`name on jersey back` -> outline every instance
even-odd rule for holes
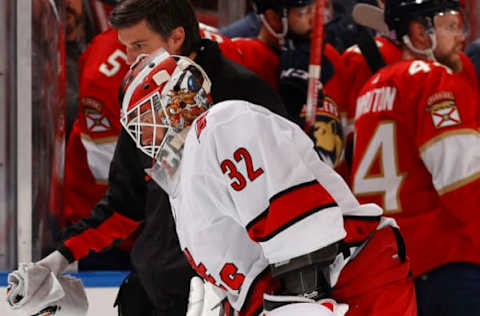
[[[392,111],[397,91],[395,87],[388,87],[381,87],[367,92],[357,99],[357,103],[356,110],[355,119],[357,119],[364,114],[377,112],[388,111]]]

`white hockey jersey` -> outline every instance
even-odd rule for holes
[[[193,266],[207,280],[226,290],[230,302],[235,309],[241,309],[250,287],[257,276],[270,265],[312,252],[346,237],[342,215],[353,209],[358,209],[359,205],[343,180],[333,169],[321,162],[313,147],[313,143],[297,125],[272,113],[265,109],[247,102],[234,100],[220,103],[214,106],[195,121],[186,138],[177,188],[170,198],[181,246]]]

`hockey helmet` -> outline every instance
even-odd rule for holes
[[[102,2],[103,2],[112,6],[114,6],[120,3],[123,0],[98,0]]]
[[[288,26],[288,9],[295,7],[303,7],[312,4],[314,0],[253,0],[253,5],[255,12],[259,15],[262,22],[270,34],[271,34],[279,40],[280,46],[283,46],[285,42],[285,36],[287,35],[289,27]],[[271,9],[281,14],[281,21],[282,27],[280,31],[275,31],[266,19],[264,13],[269,9]]]
[[[277,11],[281,11],[283,9],[288,9],[294,7],[302,7],[311,4],[314,0],[253,0],[253,5],[255,10],[257,14],[263,14],[268,9],[272,9]]]
[[[193,121],[211,107],[210,96],[210,81],[203,69],[187,57],[170,55],[165,50],[161,49],[148,56],[144,55],[133,65],[122,86],[122,97],[121,122],[123,127],[133,139],[139,149],[152,158],[170,173],[174,173],[180,162],[182,155],[184,138]]]
[[[109,27],[108,18],[115,5],[119,4],[123,0],[89,0],[84,2],[86,7],[87,15],[89,21],[92,25],[92,29],[94,34],[98,34],[98,33],[106,31]]]
[[[459,12],[460,8],[458,0],[384,0],[385,7],[384,16],[386,23],[390,29],[396,32],[397,38],[400,38],[408,33],[409,23],[412,21],[418,21],[425,24],[426,27],[433,27],[433,21],[435,16],[443,12],[454,10]]]

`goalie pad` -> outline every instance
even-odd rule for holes
[[[289,295],[302,296],[316,300],[330,296],[331,291],[331,287],[329,266],[334,262],[339,250],[339,243],[333,244],[299,257],[293,258],[287,261],[270,265],[270,270],[274,278],[279,281],[283,286],[281,293],[276,294]]]
[[[222,316],[224,313],[222,303],[226,298],[226,293],[220,289],[198,277],[192,277],[190,284],[190,291],[187,310],[186,316]]]
[[[48,269],[40,265],[33,263],[19,265],[19,269],[9,274],[8,278],[7,301],[10,307],[17,315],[42,316],[83,316],[87,314],[88,306],[88,302],[82,282],[78,279],[68,276],[62,276],[58,277]]]
[[[264,294],[264,311],[261,315],[276,316],[292,316],[296,315],[309,316],[344,316],[350,307],[346,304],[339,304],[334,300],[329,298],[316,301],[301,297],[289,296],[275,296]],[[278,306],[271,309],[270,308],[274,306]]]

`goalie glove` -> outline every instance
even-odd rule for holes
[[[8,278],[7,301],[10,307],[17,315],[40,316],[82,316],[86,315],[88,308],[88,302],[82,282],[78,279],[67,276],[62,276],[58,277],[48,269],[41,265],[34,263],[20,265],[19,269],[9,274]]]
[[[44,267],[48,269],[52,272],[57,276],[61,275],[67,268],[69,264],[68,260],[58,251],[54,251],[49,255],[37,262],[35,263],[37,264]]]
[[[186,316],[219,316],[223,315],[222,303],[226,298],[226,293],[220,289],[198,277],[193,277],[190,282],[190,290],[187,311]]]
[[[21,303],[19,301],[27,301],[36,293],[38,289],[48,278],[50,273],[56,276],[60,275],[68,266],[68,261],[59,251],[55,251],[36,263],[21,264],[18,270],[11,272],[8,276],[7,301],[11,307]]]

